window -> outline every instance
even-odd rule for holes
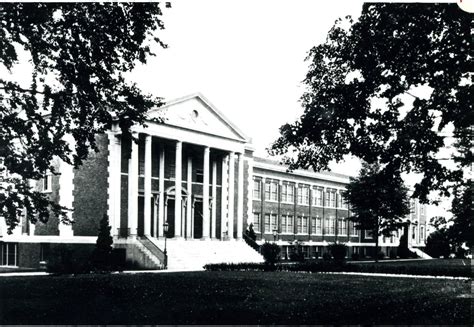
[[[355,223],[351,221],[350,223],[351,235],[353,236],[357,236],[359,235],[358,230],[357,228],[356,230]]]
[[[412,226],[412,239],[415,240],[416,238],[416,226]]]
[[[300,216],[298,216],[297,219],[297,233],[300,234],[307,234],[308,232],[308,217]]]
[[[313,189],[312,196],[312,202],[313,206],[323,206],[323,189],[319,188],[315,188],[317,189]]]
[[[277,215],[275,214],[265,214],[265,219],[264,223],[265,233],[273,233],[273,229],[278,228],[277,223]]]
[[[281,230],[282,233],[293,233],[293,216],[291,215],[282,215],[282,219]]]
[[[257,200],[261,200],[261,180],[257,179],[254,179],[253,184],[254,182],[253,193],[253,199]]]
[[[299,186],[297,190],[297,194],[298,204],[307,205],[309,205],[309,187],[305,186]]]
[[[1,265],[6,266],[17,266],[17,244],[15,243],[3,243],[1,247]]]
[[[335,235],[335,218],[333,217],[328,217],[326,218],[325,229],[325,234],[331,235]]]
[[[52,190],[52,177],[51,173],[47,173],[45,177],[43,178],[42,183],[42,188],[43,192],[51,192]]]
[[[326,207],[335,207],[336,205],[336,193],[334,190],[330,190],[326,192],[326,199],[325,203]]]
[[[281,201],[283,202],[290,203],[294,203],[294,186],[291,184],[286,183],[282,185],[281,197],[282,195]]]
[[[322,234],[321,218],[319,217],[312,217],[311,233],[313,234],[320,235]]]
[[[339,219],[338,222],[338,235],[341,235],[346,236],[347,234],[347,221],[344,219]]]
[[[337,207],[339,208],[343,208],[343,198],[341,193],[337,193]]]
[[[302,233],[307,234],[308,234],[308,217],[302,217]]]
[[[275,181],[267,181],[265,184],[265,200],[273,201],[277,201],[278,199],[278,183]]]
[[[421,226],[420,229],[420,242],[424,242],[424,226]]]
[[[260,213],[254,213],[253,228],[255,232],[259,232],[260,230],[260,226],[261,222],[260,217]]]
[[[369,230],[365,230],[365,238],[368,239],[373,239],[373,231]]]

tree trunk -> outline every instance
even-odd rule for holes
[[[379,250],[378,252],[379,244],[379,221],[377,217],[377,221],[374,234],[375,240],[375,262],[378,263],[378,256]]]

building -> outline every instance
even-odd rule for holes
[[[347,219],[349,211],[340,194],[349,179],[344,175],[304,171],[286,172],[286,168],[268,160],[254,157],[250,140],[201,94],[194,94],[170,102],[149,112],[147,126],[135,126],[132,130],[137,142],[123,138],[119,129],[115,127],[106,134],[97,137],[99,152],[93,153],[78,170],[58,160],[53,165],[60,174],[46,176],[43,180],[34,182],[35,187],[63,206],[75,209],[68,213],[74,224],[66,225],[53,216],[46,224],[33,225],[24,219],[11,235],[7,235],[4,221],[0,221],[1,265],[16,266],[38,266],[40,262],[50,259],[57,249],[67,246],[77,255],[90,253],[95,245],[99,223],[104,213],[108,214],[115,247],[125,249],[126,258],[143,267],[157,268],[163,265],[164,235],[167,227],[169,267],[179,269],[192,268],[208,262],[237,261],[261,261],[262,257],[242,240],[244,231],[252,224],[258,236],[258,242],[275,241],[282,246],[283,252],[288,254],[296,240],[301,244],[307,257],[319,256],[330,242],[345,242],[350,246],[351,252],[368,254],[375,244],[369,234],[357,232]],[[419,224],[413,226],[412,246],[423,245],[426,228],[422,206],[415,206]],[[397,241],[394,237],[381,243],[387,249],[398,246]],[[165,123],[155,122],[157,117],[166,117]]]

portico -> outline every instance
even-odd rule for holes
[[[163,222],[169,223],[168,237],[180,239],[219,239],[224,240],[242,237],[244,216],[244,188],[248,187],[244,182],[244,154],[247,138],[224,118],[210,103],[200,95],[194,95],[176,101],[149,113],[150,120],[147,125],[132,128],[134,141],[125,139],[117,128],[109,134],[109,166],[110,182],[108,202],[108,211],[110,222],[115,237],[132,237],[143,236],[160,238],[164,236]],[[165,123],[153,123],[153,117],[165,117]]]

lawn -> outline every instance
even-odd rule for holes
[[[69,276],[20,277],[0,278],[0,324],[349,324],[472,324],[470,306],[470,282],[459,280],[393,278],[277,272],[190,272],[181,273],[93,275]]]

